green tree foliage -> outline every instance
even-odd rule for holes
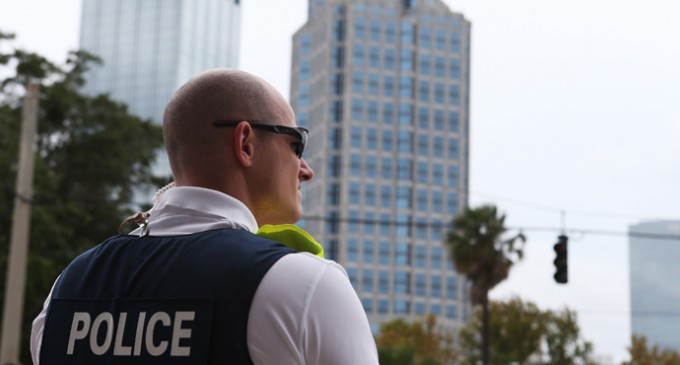
[[[455,360],[457,354],[453,346],[453,339],[451,335],[442,332],[437,329],[435,315],[429,315],[424,322],[417,321],[410,323],[402,319],[396,319],[381,326],[380,334],[376,337],[376,341],[381,365],[446,365]]]
[[[675,365],[680,364],[680,353],[677,352],[670,349],[660,349],[656,344],[650,348],[647,342],[647,338],[643,336],[633,335],[631,341],[631,345],[628,349],[631,357],[630,361],[623,362],[622,365]]]
[[[484,365],[489,365],[489,321],[488,292],[499,283],[507,278],[511,266],[523,256],[522,247],[526,239],[524,235],[520,233],[510,238],[503,238],[507,231],[504,223],[505,215],[498,213],[496,207],[491,205],[486,205],[476,208],[468,208],[461,214],[455,217],[449,230],[445,243],[449,248],[452,260],[458,273],[464,274],[471,283],[470,292],[470,297],[473,304],[482,306],[481,348],[482,354],[481,360]]]
[[[494,301],[490,302],[490,364],[515,364],[588,365],[594,364],[591,359],[592,345],[580,338],[580,333],[575,314],[567,309],[560,311],[542,311],[533,303],[523,301],[517,297],[506,302]],[[480,332],[482,324],[482,312],[478,309],[473,319],[460,333],[460,345],[464,358],[459,364],[464,365],[470,365],[477,364],[481,359]]]
[[[18,50],[4,51],[12,35],[0,33],[0,64],[3,68],[0,75],[10,75],[0,82],[0,286],[0,300],[3,300],[12,212],[14,204],[22,101],[26,81],[40,82],[39,111],[31,222],[27,284],[23,333],[25,344],[22,358],[27,359],[27,339],[30,333],[30,321],[41,309],[46,296],[59,273],[77,254],[116,233],[118,225],[133,207],[133,193],[139,189],[149,189],[163,180],[152,175],[151,166],[162,143],[162,132],[160,127],[129,114],[125,106],[110,99],[105,95],[90,97],[81,93],[80,88],[84,83],[84,73],[91,62],[97,62],[96,58],[84,52],[70,52],[65,66],[59,66],[36,54]]]

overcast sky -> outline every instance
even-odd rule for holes
[[[492,298],[502,299],[517,295],[538,304],[542,309],[567,307],[577,311],[584,337],[594,343],[596,354],[611,356],[618,363],[626,358],[630,335],[627,237],[622,234],[597,234],[593,231],[626,232],[628,225],[647,219],[680,219],[680,21],[680,2],[672,0],[582,0],[560,1],[530,0],[448,0],[447,4],[472,22],[471,130],[471,205],[495,203],[506,213],[509,227],[524,227],[527,237],[526,258],[513,269],[508,280],[492,291]],[[306,21],[306,0],[244,0],[243,11],[241,68],[264,77],[287,96],[289,87],[291,35]],[[21,47],[47,55],[53,61],[64,61],[67,50],[78,47],[80,0],[0,0],[0,30],[16,32]],[[553,282],[553,246],[562,222],[560,212],[565,211],[564,226],[570,237],[570,283],[564,287]],[[659,245],[680,243],[659,241]]]

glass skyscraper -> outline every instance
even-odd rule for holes
[[[630,270],[631,320],[633,335],[642,335],[648,338],[648,344],[680,351],[680,337],[677,332],[680,327],[680,283],[678,279],[680,275],[680,245],[678,240],[664,239],[673,236],[680,236],[680,221],[650,221],[633,225],[629,227],[630,240],[629,244]]]
[[[294,35],[291,83],[291,101],[300,125],[310,128],[309,147],[306,157],[317,176],[305,186],[303,227],[324,243],[327,256],[343,264],[362,301],[374,331],[383,323],[398,317],[420,319],[430,313],[437,315],[439,324],[452,331],[463,325],[469,309],[466,280],[456,274],[443,243],[446,225],[468,202],[470,23],[460,14],[453,13],[441,0],[404,1],[400,0],[310,0],[308,22]]]
[[[104,64],[100,66],[93,65],[87,75],[85,90],[88,94],[108,93],[116,100],[126,103],[133,114],[161,123],[163,110],[175,90],[193,76],[210,68],[237,67],[240,31],[240,0],[82,0],[80,47],[102,58]]]

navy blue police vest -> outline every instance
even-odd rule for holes
[[[183,236],[159,237],[115,236],[81,255],[71,263],[56,282],[47,314],[40,354],[40,365],[61,364],[162,364],[167,365],[252,364],[247,345],[247,321],[253,296],[263,276],[278,259],[293,251],[280,244],[241,230],[220,229]]]

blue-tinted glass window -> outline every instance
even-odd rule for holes
[[[362,130],[360,126],[353,126],[351,129],[351,146],[354,147],[361,147],[362,134]]]
[[[376,262],[375,261],[375,245],[373,241],[367,240],[368,241],[364,241],[363,248],[363,262],[370,263]]]
[[[328,172],[330,177],[340,177],[341,160],[340,156],[334,155],[331,156],[329,156],[328,166],[329,166]]]
[[[398,134],[398,139],[397,148],[398,152],[412,152],[412,147],[413,141],[412,143],[413,136],[412,132],[408,131],[401,130]]]
[[[445,35],[445,34],[444,30],[438,29],[435,34],[435,45],[436,49],[440,50],[444,50],[446,46]]]
[[[383,106],[383,122],[386,124],[392,124],[393,122],[394,109],[392,103],[384,103]]]
[[[350,167],[351,175],[356,176],[361,176],[362,172],[361,171],[361,156],[358,154],[352,154],[350,157]]]
[[[373,304],[374,306],[374,301],[372,298],[368,297],[363,297],[361,300],[362,305],[364,309],[367,314],[372,314],[374,310]]]
[[[414,25],[410,22],[406,21],[401,24],[401,43],[404,44],[413,44],[414,42]]]
[[[308,86],[304,86],[299,88],[299,97],[298,106],[301,108],[305,108],[309,106],[310,89]]]
[[[410,208],[411,206],[411,188],[406,186],[399,186],[397,187],[397,191],[396,204],[397,208]]]
[[[374,289],[374,271],[369,269],[365,269],[362,273],[362,287],[363,291],[368,292],[372,292]]]
[[[376,205],[376,186],[372,184],[365,184],[364,187],[364,202],[366,206],[370,207]],[[373,169],[375,169],[376,160],[376,156],[366,156],[366,166],[370,165],[374,166]]]
[[[450,138],[448,141],[448,158],[453,160],[458,159],[459,155],[459,148],[458,139],[454,138]]]
[[[369,52],[369,66],[375,68],[381,67],[380,66],[380,52],[378,47],[370,47]]]
[[[427,190],[423,189],[418,189],[416,192],[416,207],[418,211],[426,212],[428,208],[428,195]],[[425,237],[420,237],[420,236],[417,238],[427,238]]]
[[[363,119],[363,102],[362,100],[358,98],[354,98],[353,100],[352,98],[352,119],[358,121],[362,121]]]
[[[418,315],[424,315],[426,306],[425,303],[418,302],[416,303],[415,304],[415,314]]]
[[[451,84],[453,85],[449,85],[449,104],[452,105],[457,105],[459,102],[459,86],[456,84]]]
[[[360,204],[361,189],[361,185],[357,182],[352,182],[350,183],[349,192],[349,199],[350,203],[355,204]]]
[[[358,285],[358,271],[355,267],[351,267],[346,270],[350,281],[355,290],[358,290],[359,286]]]
[[[390,70],[394,70],[395,68],[396,54],[394,49],[390,48],[386,48],[385,50],[384,48],[384,63],[383,65],[385,69]]]
[[[389,236],[391,233],[390,215],[387,213],[381,213],[380,218],[380,234],[383,236]],[[389,194],[388,196],[388,201],[389,199]],[[385,201],[384,198],[383,201]]]
[[[400,242],[396,244],[395,251],[395,265],[410,265],[410,245],[405,242]]]
[[[395,233],[397,237],[410,237],[411,233],[410,218],[408,214],[401,213],[397,215],[396,220],[396,224]]]
[[[432,32],[430,28],[425,27],[421,27],[420,29],[419,46],[423,47],[424,48],[429,48],[433,45],[431,43],[432,36]]]
[[[430,73],[430,65],[431,59],[429,55],[424,53],[419,55],[419,73],[423,75],[429,75]]]
[[[339,204],[340,200],[340,189],[338,184],[336,183],[332,183],[327,186],[327,201],[329,205],[333,205],[335,206]]]
[[[433,153],[435,157],[444,157],[444,138],[440,136],[435,136],[434,139],[433,149]]]
[[[385,179],[391,179],[393,176],[393,171],[392,173],[393,168],[392,163],[392,159],[390,158],[382,158],[381,165],[381,177]]]
[[[460,33],[458,32],[453,32],[449,35],[451,36],[450,41],[450,50],[454,52],[460,52]]]
[[[457,307],[453,304],[446,306],[446,317],[450,319],[456,319],[457,317]]]
[[[335,100],[337,101],[333,101],[330,105],[331,110],[330,111],[331,116],[331,120],[335,122],[338,122],[342,120],[343,112],[343,102],[340,100]]]
[[[434,113],[434,127],[436,131],[444,131],[444,123],[445,125],[444,116],[444,111],[439,109],[436,109]]]
[[[419,108],[418,117],[418,124],[421,129],[428,129],[429,127],[429,109],[424,107],[420,107],[422,108]]]
[[[381,24],[379,20],[375,19],[371,21],[370,28],[370,36],[371,40],[378,41],[380,40],[381,30]]]
[[[372,212],[364,212],[363,223],[363,228],[364,226],[363,232],[366,234],[373,234],[375,231],[376,226],[375,221],[375,214]]]
[[[419,274],[415,274],[415,294],[419,296],[426,296],[426,285],[427,285],[426,281],[426,277],[424,274],[418,273]]]
[[[388,152],[392,151],[393,145],[393,132],[390,130],[383,130],[382,133],[382,150]],[[387,176],[391,176],[391,173]]]
[[[410,312],[410,308],[409,304],[411,304],[406,300],[399,299],[394,302],[394,314],[397,315],[405,315],[409,313]]]
[[[451,299],[456,299],[457,295],[457,282],[456,277],[450,276],[451,277],[447,277],[447,297]]]
[[[394,94],[395,89],[394,78],[390,76],[385,76],[383,80],[383,94],[386,96],[393,96]]]
[[[449,165],[448,168],[448,186],[451,187],[457,187],[458,185],[458,175],[459,177],[458,170],[458,166],[454,165]]]
[[[426,246],[422,246],[418,245],[415,248],[415,261],[416,267],[421,268],[425,268],[427,265],[427,255]]]
[[[399,89],[399,96],[403,98],[412,98],[413,96],[413,77],[403,76],[401,78],[400,76]]]
[[[416,220],[416,238],[424,240],[427,239],[427,222],[425,218],[423,217],[417,217]]]
[[[358,39],[362,39],[365,38],[365,19],[362,17],[356,17],[354,20],[354,37]]]
[[[418,137],[417,148],[417,152],[419,156],[428,156],[429,154],[429,139],[427,135],[419,135]]]
[[[458,212],[458,198],[456,193],[449,193],[447,196],[447,212],[452,215],[456,215]]]
[[[381,202],[381,207],[385,208],[389,208],[390,207],[392,203],[391,192],[391,186],[387,185],[382,185],[381,188],[380,196]]]
[[[400,103],[399,108],[399,124],[402,125],[412,125],[413,123],[413,105],[406,103]]]
[[[443,184],[444,172],[444,168],[442,164],[436,163],[432,165],[433,168],[432,183],[440,185]]]
[[[390,276],[388,271],[380,270],[382,271],[379,271],[378,281],[379,293],[381,293],[385,294],[389,293],[390,281]]]
[[[344,20],[340,19],[336,19],[333,25],[333,37],[335,41],[340,41],[344,40],[345,34],[345,24]]]
[[[443,225],[441,220],[435,219],[432,222],[432,228],[433,226],[432,233],[432,240],[440,242],[442,238]]]
[[[339,228],[338,213],[336,212],[328,212],[326,218],[326,231],[331,234],[337,233]],[[333,254],[336,252],[337,248],[336,242],[331,240],[328,245],[329,250],[323,250],[329,254]]]
[[[352,74],[352,91],[355,92],[359,93],[363,92],[363,76],[362,72],[358,71],[354,71]]]
[[[445,67],[445,60],[443,57],[437,56],[435,59],[435,75],[439,77],[444,77],[445,75],[446,68]]]
[[[444,84],[440,83],[435,83],[435,91],[434,98],[435,102],[440,103],[444,103],[445,99],[445,91]]]
[[[410,71],[414,69],[414,53],[412,50],[406,49],[402,49],[400,53],[400,69],[403,71]]]
[[[442,284],[440,275],[433,275],[431,278],[430,292],[433,297],[440,297],[441,295],[441,284]]]
[[[368,91],[370,95],[375,95],[375,96],[379,95],[379,84],[380,82],[379,75],[374,73],[372,73],[368,75]]]
[[[304,82],[309,80],[310,76],[311,68],[311,62],[307,60],[303,60],[301,61],[300,62],[300,76],[299,74],[300,81]]]
[[[352,61],[354,66],[363,66],[364,64],[364,49],[363,45],[357,44],[353,46]]]
[[[454,111],[450,111],[448,114],[448,127],[449,131],[456,132],[458,131],[459,120],[459,116],[458,112]]]
[[[341,95],[343,92],[343,86],[344,78],[342,73],[335,73],[333,76],[331,83],[331,87],[333,95]]]
[[[460,77],[460,60],[457,58],[453,58],[449,60],[449,77],[452,79],[459,79]]]
[[[412,178],[412,161],[409,159],[399,159],[398,161],[397,172],[397,179],[402,180],[411,180]]]
[[[298,125],[301,127],[306,127],[306,129],[309,125],[309,113],[305,111],[306,112],[301,112],[297,113],[297,117]]]
[[[378,102],[374,100],[370,100],[367,104],[367,119],[372,122],[377,122],[378,120]]]
[[[360,225],[359,220],[360,222],[360,216],[358,211],[354,210],[350,210],[349,212],[348,223],[348,231],[352,233],[358,233],[360,230]]]
[[[401,271],[394,272],[394,292],[398,294],[409,294],[409,273]]]
[[[417,169],[416,176],[417,182],[420,182],[425,183],[429,181],[429,173],[428,165],[426,162],[422,161],[418,161],[417,164]]]
[[[423,102],[428,102],[430,98],[430,93],[429,82],[426,80],[420,80],[418,90],[419,88],[419,100]]]
[[[344,47],[338,46],[337,46],[333,48],[333,55],[332,53],[333,61],[333,66],[337,68],[342,68],[344,65]]]
[[[432,194],[432,209],[434,212],[441,213],[443,212],[443,196],[441,191],[433,191]]]
[[[381,314],[388,314],[389,310],[389,305],[387,300],[381,299],[379,300],[378,301],[378,313]]]
[[[303,34],[301,38],[301,46],[300,51],[302,56],[307,56],[311,54],[312,42],[312,35],[310,34]]]
[[[340,149],[342,144],[341,142],[342,140],[341,128],[330,128],[329,131],[329,137],[328,139],[331,149]]]
[[[378,140],[377,134],[377,130],[374,128],[369,128],[368,127],[366,137],[367,135],[367,148],[371,150],[376,150],[377,148],[377,138]]]
[[[430,313],[434,314],[434,315],[438,316],[442,314],[442,308],[441,304],[430,304]]]
[[[396,26],[394,22],[386,22],[385,25],[385,38],[386,42],[391,44],[395,43],[396,39]]]
[[[359,241],[356,239],[350,239],[346,242],[348,242],[347,249],[347,257],[348,261],[356,262],[359,258],[358,254],[359,252]]]

